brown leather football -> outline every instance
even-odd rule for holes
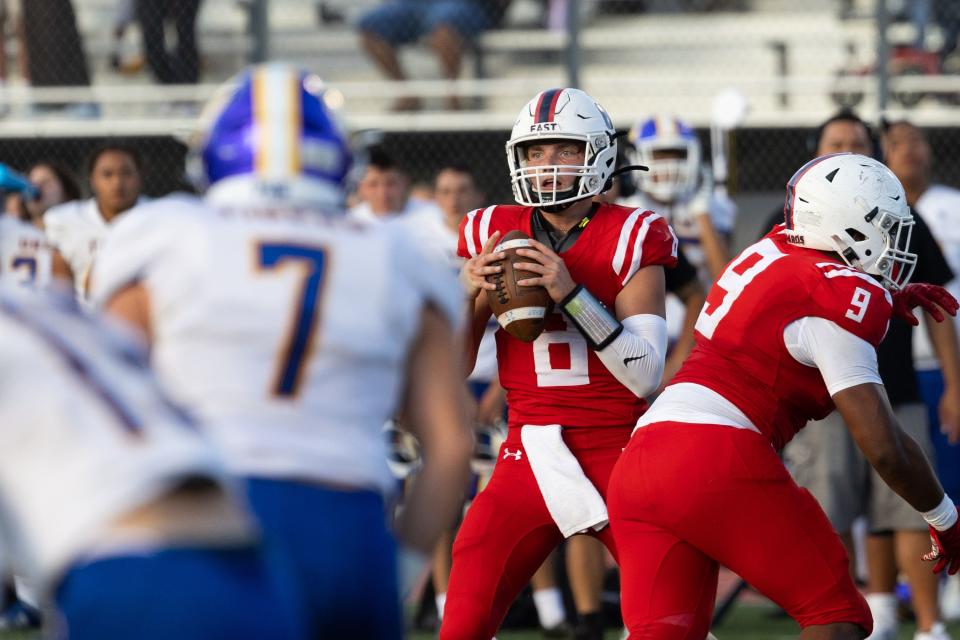
[[[517,280],[539,277],[535,272],[514,270],[514,263],[531,262],[531,259],[516,254],[518,249],[529,247],[529,236],[518,230],[507,233],[501,240],[493,252],[504,252],[507,256],[502,262],[492,264],[502,264],[503,270],[499,273],[487,276],[487,281],[497,285],[497,290],[487,290],[488,301],[493,312],[502,328],[511,335],[525,342],[531,342],[537,338],[543,330],[546,317],[553,303],[546,289],[541,286],[517,286]]]

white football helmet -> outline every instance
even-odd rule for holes
[[[634,154],[630,162],[648,167],[650,172],[638,174],[639,189],[661,202],[671,203],[694,193],[698,185],[701,169],[701,145],[695,131],[683,121],[670,116],[653,116],[639,122],[629,131],[628,140],[633,144]],[[655,158],[657,152],[674,152],[670,158]]]
[[[591,97],[580,89],[565,88],[542,91],[521,109],[506,146],[507,157],[515,199],[520,204],[528,206],[550,206],[567,204],[603,193],[616,167],[617,148],[613,124],[607,112]],[[560,165],[528,166],[524,147],[536,142],[547,142],[558,140],[573,140],[585,143],[584,165]],[[541,178],[554,178],[554,185],[558,176],[575,176],[579,178],[571,189],[559,192],[555,187],[548,190],[540,190]]]
[[[787,241],[793,244],[819,250],[836,252],[849,266],[879,277],[886,288],[896,291],[909,281],[916,263],[916,255],[908,251],[914,220],[909,209],[903,187],[894,174],[883,164],[869,157],[848,153],[820,156],[804,165],[789,181],[784,209]]]

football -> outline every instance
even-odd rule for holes
[[[503,268],[501,272],[487,276],[487,281],[496,285],[498,289],[487,291],[490,306],[500,325],[505,331],[524,342],[531,342],[537,338],[543,330],[546,316],[553,303],[546,289],[541,286],[519,286],[516,281],[539,276],[533,272],[516,270],[514,264],[530,261],[516,253],[518,249],[529,247],[530,237],[517,229],[505,235],[493,251],[506,253],[505,259],[499,263]]]

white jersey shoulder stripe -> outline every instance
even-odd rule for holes
[[[622,280],[622,284],[626,285],[627,283],[640,268],[643,250],[643,245],[651,224],[655,221],[663,218],[658,214],[651,212],[644,217],[634,243],[632,258],[628,271]]]
[[[489,228],[493,212],[495,211],[496,205],[492,205],[485,209],[481,217],[479,230],[480,245],[477,252],[482,251],[483,247],[486,243],[490,235]]]
[[[636,223],[637,219],[644,210],[643,208],[637,208],[630,214],[622,225],[617,245],[612,264],[613,269],[615,273],[620,274],[626,256],[626,252],[630,236]]]
[[[463,231],[466,244],[467,250],[471,257],[475,257],[478,253],[474,240],[473,226],[475,218],[480,209],[471,210],[467,215],[467,220],[464,226]]]
[[[817,263],[817,267],[825,270],[824,275],[829,279],[837,277],[856,277],[872,285],[883,292],[888,303],[892,304],[892,298],[888,290],[870,276],[865,273],[839,265],[836,263],[827,262],[823,263]],[[832,270],[826,271],[827,268],[832,268]]]

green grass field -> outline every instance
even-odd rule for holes
[[[798,628],[791,620],[776,616],[776,609],[768,605],[746,604],[737,604],[721,625],[712,630],[719,640],[783,640],[797,638]],[[539,631],[531,630],[503,631],[497,635],[498,640],[540,640]],[[0,640],[40,640],[40,635],[35,632],[0,632]],[[912,640],[915,628],[912,623],[903,623],[899,635],[899,640]],[[436,634],[421,632],[415,632],[408,635],[409,640],[435,640]],[[948,627],[954,638],[960,639],[960,623],[954,623]],[[610,629],[605,636],[605,640],[619,640],[621,632]]]
[[[783,640],[796,638],[800,628],[790,619],[776,616],[777,610],[770,605],[737,604],[720,626],[716,627],[713,632],[719,640]],[[497,640],[537,640],[541,638],[538,631],[505,631],[497,634]],[[899,640],[912,640],[915,629],[913,623],[905,623],[900,626]],[[411,640],[433,640],[437,635],[425,633],[413,633],[408,636]],[[610,629],[605,635],[605,640],[619,640],[621,632]],[[960,638],[960,623],[954,623],[948,627],[954,638]]]

